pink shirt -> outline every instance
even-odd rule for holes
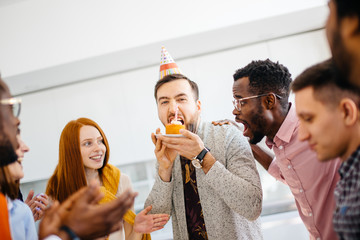
[[[332,217],[335,206],[334,193],[335,186],[339,179],[338,169],[341,163],[340,159],[324,162],[319,162],[314,151],[310,149],[308,143],[299,141],[297,136],[298,132],[299,123],[294,106],[291,107],[282,125],[274,138],[273,142],[266,138],[266,143],[270,149],[272,148],[276,156],[269,167],[268,172],[277,179],[288,185],[294,195],[299,214],[310,234],[310,239],[314,239],[333,240],[338,239],[336,234],[333,229]]]

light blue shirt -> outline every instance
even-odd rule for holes
[[[38,236],[36,230],[34,219],[31,211],[29,207],[23,202],[19,200],[13,200],[8,199],[8,207],[10,218],[10,226],[12,239],[17,240],[38,240]]]

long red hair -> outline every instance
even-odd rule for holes
[[[103,131],[97,123],[87,118],[79,118],[79,119],[70,121],[63,130],[60,137],[59,148],[59,162],[53,174],[49,180],[46,189],[46,194],[50,196],[53,199],[62,202],[68,197],[82,187],[87,185],[87,182],[85,174],[85,170],[82,159],[80,147],[80,128],[86,125],[95,127],[101,133],[106,150],[103,166],[99,170],[100,179],[102,179],[102,171],[108,162],[109,156],[109,147],[107,139]]]

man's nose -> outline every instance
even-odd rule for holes
[[[298,138],[300,141],[304,141],[309,140],[310,135],[308,130],[300,123],[299,128],[298,134]]]
[[[234,108],[232,112],[232,114],[236,116],[237,115],[238,115],[242,112],[240,111],[234,106]]]
[[[177,108],[177,104],[176,101],[170,101],[169,107],[169,111],[172,113],[175,113]]]

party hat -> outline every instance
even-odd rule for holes
[[[166,76],[168,75],[175,74],[182,74],[182,73],[178,66],[165,48],[166,47],[162,47],[161,50],[161,55],[160,70],[160,74],[159,79],[161,79]]]

